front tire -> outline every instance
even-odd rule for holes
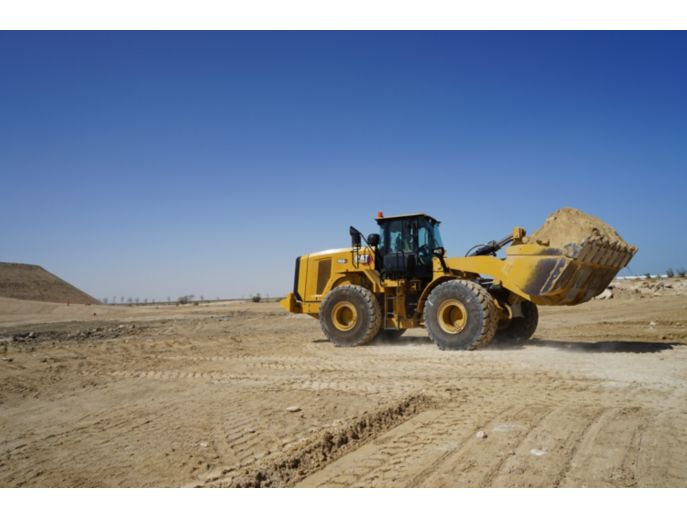
[[[335,288],[329,292],[323,301],[320,310],[320,324],[324,334],[337,346],[356,346],[369,343],[379,332],[381,325],[381,312],[378,301],[372,293],[364,287],[353,285],[346,285]]]
[[[498,312],[492,296],[481,286],[474,282],[466,280],[451,280],[440,284],[432,290],[425,305],[424,316],[425,326],[432,341],[436,343],[440,349],[463,350],[472,350],[488,344],[493,338],[498,324]]]

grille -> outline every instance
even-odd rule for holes
[[[329,280],[331,273],[331,259],[319,260],[318,267],[317,288],[316,293],[321,294],[324,290],[326,285]]]

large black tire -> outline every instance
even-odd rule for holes
[[[491,295],[477,283],[466,280],[451,280],[440,284],[432,290],[424,307],[424,314],[425,326],[432,341],[436,343],[440,349],[463,350],[472,350],[488,344],[494,337],[498,323],[498,314],[496,305]]]
[[[366,344],[372,341],[380,330],[382,319],[379,303],[373,294],[364,287],[353,285],[346,285],[332,289],[323,300],[320,310],[320,325],[325,335],[337,346],[354,346]]]
[[[536,330],[538,323],[538,310],[537,305],[524,299],[521,303],[521,310],[524,317],[516,317],[512,319],[504,326],[497,330],[496,341],[503,343],[513,343],[518,344],[526,341],[532,337]]]
[[[376,337],[375,336],[375,341],[383,343],[390,342],[394,342],[404,334],[406,330],[404,329],[380,329],[380,330]]]

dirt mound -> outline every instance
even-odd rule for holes
[[[0,296],[4,297],[27,300],[48,302],[88,304],[100,304],[98,300],[94,298],[39,266],[26,264],[0,262]]]
[[[529,236],[529,242],[542,244],[557,248],[562,248],[569,243],[579,243],[590,237],[596,237],[609,242],[630,247],[615,230],[615,229],[598,218],[574,208],[561,208],[550,214],[542,227]]]

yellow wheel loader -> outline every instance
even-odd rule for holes
[[[638,249],[627,244],[607,224],[578,210],[562,209],[549,217],[544,227],[529,238],[523,228],[517,227],[505,238],[476,246],[463,257],[447,257],[439,232],[439,221],[424,213],[386,217],[380,212],[376,218],[380,231],[364,238],[360,230],[350,227],[351,247],[324,251],[301,256],[296,260],[293,290],[280,303],[289,312],[306,314],[319,319],[323,333],[337,346],[355,346],[369,343],[376,338],[395,339],[408,328],[425,327],[430,338],[442,349],[474,349],[488,344],[495,338],[515,343],[525,341],[534,334],[538,321],[537,305],[574,305],[590,300],[606,288],[620,269],[628,264]],[[497,252],[507,246],[504,259],[497,257]]]

